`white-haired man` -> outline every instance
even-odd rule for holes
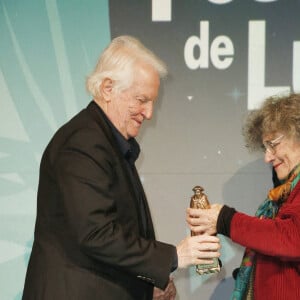
[[[176,289],[169,275],[178,267],[180,268],[205,262],[211,263],[210,258],[219,256],[219,240],[215,237],[203,236],[187,237],[177,247],[156,240],[148,204],[135,165],[139,152],[139,146],[135,139],[144,121],[151,119],[160,84],[160,78],[166,75],[165,65],[136,39],[128,36],[122,36],[113,40],[102,54],[94,71],[87,79],[87,88],[94,100],[87,107],[57,131],[44,152],[41,163],[35,238],[26,278],[23,299],[87,300],[92,299],[118,300],[175,299]]]

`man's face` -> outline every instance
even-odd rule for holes
[[[160,79],[158,73],[151,66],[143,64],[138,64],[133,72],[134,76],[132,84],[130,87],[120,92],[114,92],[110,104],[108,112],[108,116],[112,122],[125,138],[128,139],[137,136],[144,119],[150,120],[152,118],[153,106],[157,97],[160,84]]]

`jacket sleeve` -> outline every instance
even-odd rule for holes
[[[290,261],[300,261],[300,198],[299,189],[300,185],[298,184],[290,196],[286,204],[283,205],[275,219],[261,219],[238,212],[233,215],[230,227],[230,237],[233,241],[266,255],[279,257],[281,260]]]
[[[55,175],[65,210],[65,218],[75,240],[83,253],[97,261],[110,265],[115,268],[120,269],[164,289],[168,282],[173,263],[177,256],[176,248],[171,245],[153,240],[144,239],[139,234],[137,229],[137,213],[132,196],[128,187],[128,183],[124,183],[125,179],[119,159],[114,150],[109,144],[95,142],[95,137],[99,136],[99,132],[95,133],[91,130],[83,130],[73,136],[57,154],[54,164]],[[120,212],[118,202],[126,203],[126,211]],[[121,221],[119,214],[126,215]]]

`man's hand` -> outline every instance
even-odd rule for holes
[[[155,287],[154,289],[153,296],[153,300],[175,300],[176,294],[176,288],[175,286],[172,278],[170,278],[169,282],[165,290],[161,290],[161,289]]]
[[[219,250],[221,247],[220,243],[219,238],[215,236],[203,235],[197,235],[195,236],[187,237],[183,240],[177,245],[178,264],[178,268],[185,268],[192,265],[205,264],[209,264],[213,263],[212,258],[216,258],[220,256]]]

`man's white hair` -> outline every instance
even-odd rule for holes
[[[121,91],[131,86],[133,78],[134,67],[136,63],[143,62],[152,66],[158,73],[161,79],[167,75],[167,70],[166,66],[152,51],[147,48],[136,38],[129,36],[119,36],[111,41],[107,48],[103,52],[100,56],[96,66],[93,72],[86,80],[86,86],[87,90],[94,98],[98,98],[102,81],[106,78],[110,78],[113,82],[114,90]]]

